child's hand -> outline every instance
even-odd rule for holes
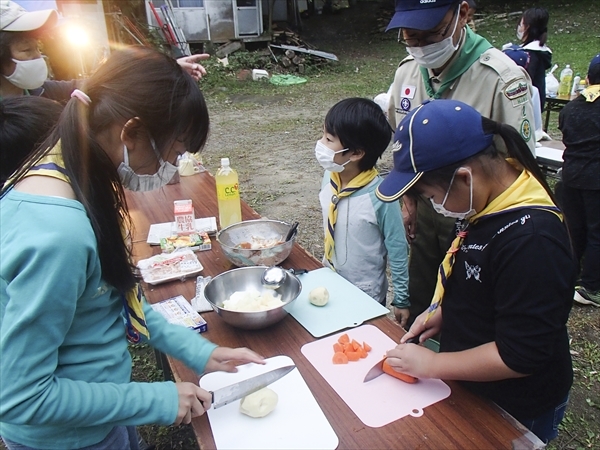
[[[399,344],[394,349],[387,351],[387,363],[395,370],[402,373],[410,375],[417,378],[432,378],[431,369],[433,365],[433,359],[436,353],[422,346],[413,344]]]
[[[409,195],[404,195],[402,198],[402,214],[405,231],[408,243],[410,244],[416,237],[417,211],[417,201]]]
[[[177,416],[173,425],[189,424],[193,418],[200,416],[211,407],[212,396],[207,391],[192,383],[186,382],[177,382],[176,386],[178,394],[179,404]]]
[[[408,308],[399,308],[395,306],[394,305],[393,311],[396,319],[403,328],[405,327],[408,320],[410,316],[410,312]]]
[[[415,320],[408,332],[401,338],[400,343],[402,344],[411,338],[421,334],[420,342],[423,342],[427,339],[436,335],[441,331],[442,323],[442,307],[440,306],[432,317],[425,324],[425,319],[427,315],[427,310],[419,315]]]
[[[256,353],[246,348],[239,348],[217,347],[210,356],[205,368],[205,372],[225,371],[226,372],[237,372],[237,366],[240,365],[251,362],[261,364],[265,364],[264,358]]]
[[[177,59],[178,64],[187,72],[197,81],[207,74],[206,70],[202,65],[197,63],[197,61],[208,59],[211,56],[208,54],[197,54],[183,57]]]

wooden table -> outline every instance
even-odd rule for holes
[[[301,346],[316,340],[290,315],[276,325],[263,330],[249,331],[236,329],[226,324],[213,312],[203,313],[209,330],[202,335],[221,346],[235,347],[246,346],[267,357],[283,354],[292,358],[338,437],[340,449],[372,448],[479,449],[542,448],[543,444],[526,429],[498,407],[471,394],[455,382],[448,382],[452,392],[448,398],[426,408],[423,416],[418,418],[408,416],[380,428],[366,427],[302,354]],[[169,185],[158,191],[139,193],[127,192],[127,198],[134,225],[134,254],[138,260],[159,252],[159,248],[146,245],[149,224],[173,221],[173,200],[192,199],[197,217],[218,216],[214,178],[206,172],[181,179],[179,184]],[[146,297],[151,304],[182,293],[189,301],[195,294],[195,281],[191,279],[184,282],[172,282],[157,286],[144,285]],[[221,252],[214,237],[212,250],[197,253],[204,268],[203,275],[214,276],[233,267]],[[287,267],[314,269],[321,267],[321,263],[296,243],[291,254],[283,265]],[[191,421],[201,449],[216,449],[207,414]],[[200,376],[175,359],[167,358],[173,377],[177,381],[197,382]],[[368,321],[396,340],[404,333],[397,323],[385,317]],[[244,220],[258,218],[258,214],[242,201],[242,213]]]

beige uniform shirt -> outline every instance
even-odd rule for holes
[[[534,116],[531,98],[531,81],[525,70],[516,64],[498,49],[492,48],[482,54],[478,60],[449,86],[442,95],[442,98],[459,100],[475,108],[480,114],[495,121],[511,125],[517,129],[535,156],[535,142],[533,126]],[[408,112],[420,105],[424,101],[430,99],[425,88],[419,66],[410,55],[399,63],[392,87],[388,115],[390,124],[395,129]],[[448,67],[436,77],[430,69],[429,72],[433,88],[436,93],[448,71]],[[499,137],[500,148],[505,148]]]

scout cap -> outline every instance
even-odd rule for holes
[[[396,28],[406,28],[420,30],[428,30],[432,29],[441,22],[447,12],[453,4],[457,4],[457,0],[395,0],[395,13],[385,31]]]
[[[394,167],[377,189],[376,194],[379,199],[385,202],[395,201],[404,194],[417,182],[424,172],[433,171],[473,156],[492,145],[493,134],[484,134],[482,123],[482,116],[471,106],[456,100],[429,100],[407,114],[398,127],[394,136],[393,153]]]
[[[524,68],[527,68],[530,60],[530,54],[521,47],[514,44],[502,50],[508,56],[518,65]]]
[[[600,65],[600,53],[598,54],[592,58],[592,59],[589,66],[588,72],[592,70],[595,67],[599,65]]]
[[[30,12],[26,10],[18,4],[9,0],[0,0],[0,31],[20,32],[36,30],[45,26],[54,26],[58,19],[58,15],[56,11],[51,9],[35,11]]]

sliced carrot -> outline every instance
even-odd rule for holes
[[[333,362],[333,364],[347,364],[349,359],[348,359],[347,355],[341,352],[335,352],[332,360]]]
[[[348,344],[350,341],[349,337],[347,333],[344,333],[339,337],[338,342],[341,344]]]
[[[346,353],[354,351],[354,349],[351,343],[347,343],[342,345],[343,349],[343,352]]]
[[[372,347],[368,344],[365,342],[363,342],[363,348],[366,352],[370,352],[372,349]]]
[[[355,340],[353,339],[351,342],[352,345],[355,351],[357,351],[362,348],[360,344]]]
[[[388,374],[403,381],[407,383],[416,383],[418,380],[418,378],[402,373],[397,371],[393,368],[387,362],[387,360],[383,360],[383,371]]]
[[[368,354],[367,353],[364,349],[365,348],[360,348],[358,352],[361,359],[362,358],[367,358]]]
[[[349,361],[358,361],[360,358],[360,356],[358,352],[350,351],[351,352],[347,352],[346,355]]]
[[[333,344],[333,347],[334,353],[343,352],[343,348],[342,345],[336,342],[336,343]]]

